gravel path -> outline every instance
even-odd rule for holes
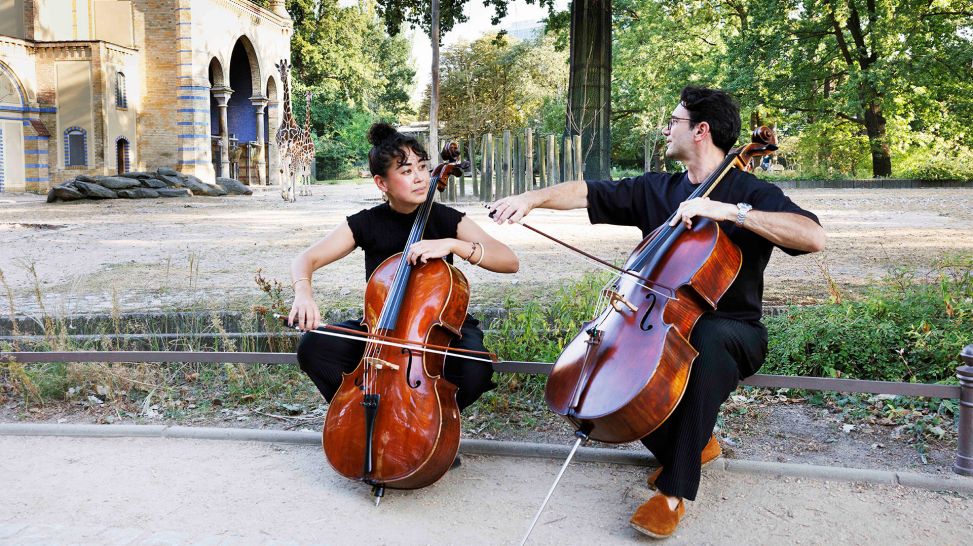
[[[115,302],[122,312],[206,306],[247,309],[260,294],[252,278],[259,268],[266,277],[289,284],[289,261],[352,212],[378,204],[377,190],[369,184],[313,187],[314,195],[292,204],[282,202],[277,191],[259,191],[250,197],[98,201],[46,204],[43,197],[30,194],[0,195],[0,244],[5,258],[0,267],[13,293],[18,313],[36,314],[39,310],[29,265],[33,263],[46,310],[64,315],[109,311]],[[945,253],[973,253],[973,189],[874,190],[852,189],[788,190],[794,201],[819,215],[828,233],[828,250],[818,255],[790,258],[778,252],[768,268],[765,298],[769,304],[798,303],[827,297],[828,290],[823,271],[828,271],[840,287],[860,287],[897,266],[927,266]],[[591,269],[590,265],[522,227],[490,224],[480,203],[467,202],[456,205],[496,237],[508,243],[521,258],[521,272],[504,276],[462,264],[472,283],[474,305],[501,306],[505,296],[538,297]],[[640,238],[636,228],[588,224],[585,211],[535,211],[528,222],[599,256],[621,261]],[[364,282],[362,252],[357,252],[317,273],[315,281],[316,297],[322,306],[359,305]]]
[[[101,544],[444,544],[517,544],[559,467],[559,461],[465,455],[463,465],[431,487],[412,492],[388,491],[380,507],[375,508],[366,487],[337,476],[327,468],[319,449],[311,446],[139,438],[0,437],[0,481],[5,487],[0,499],[0,544],[96,543]],[[933,493],[909,488],[762,476],[707,470],[697,502],[692,503],[677,535],[665,544],[963,544],[973,531],[968,515],[970,495]],[[652,493],[643,485],[647,470],[642,467],[585,463],[571,466],[532,536],[530,544],[613,544],[652,543],[628,527],[629,514]]]

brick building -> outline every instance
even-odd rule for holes
[[[235,176],[253,184],[279,183],[275,147],[272,141],[280,118],[280,77],[274,64],[290,56],[291,20],[284,8],[284,0],[273,0],[271,9],[260,8],[247,0],[0,0],[0,191],[43,191],[78,174],[101,175],[169,167],[211,182],[216,175]]]

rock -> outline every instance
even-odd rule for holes
[[[142,187],[156,189],[162,189],[170,187],[166,182],[157,178],[153,177],[139,179]]]
[[[237,195],[251,195],[252,191],[250,188],[239,181],[231,178],[217,177],[216,180],[216,184],[225,190],[228,194]]]
[[[169,176],[179,178],[183,176],[182,174],[170,168],[161,167],[157,169],[157,174],[165,176]]]
[[[115,192],[98,184],[91,183],[78,179],[76,179],[74,183],[75,187],[86,197],[93,199],[113,199],[117,197]]]
[[[117,175],[121,177],[139,179],[137,180],[151,179],[155,177],[155,173],[147,172],[128,172],[119,175]]]
[[[110,189],[117,190],[138,187],[141,183],[136,179],[124,177],[102,176],[97,176],[94,183]]]
[[[82,174],[76,176],[75,179],[84,182],[97,184],[98,182],[96,178],[97,177],[95,177]]]
[[[155,190],[159,197],[191,197],[193,196],[192,192],[188,189],[184,188],[165,188]]]
[[[146,188],[137,187],[139,188],[124,189],[118,190],[117,193],[118,197],[123,198],[158,198],[160,195],[157,190]]]
[[[74,180],[72,180],[51,188],[48,193],[47,200],[48,203],[59,201],[70,201],[83,199],[84,195],[74,187]]]
[[[221,196],[226,195],[227,192],[220,187],[215,185],[207,184],[203,182],[195,176],[185,175],[181,179],[182,183],[192,191],[194,195],[213,196]]]
[[[159,173],[156,176],[156,178],[164,183],[171,188],[181,188],[185,187],[184,180],[183,178],[177,175],[167,175]]]

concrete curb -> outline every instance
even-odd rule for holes
[[[138,437],[241,441],[317,445],[321,443],[321,433],[313,432],[210,427],[193,427],[158,425],[97,425],[75,424],[22,424],[0,423],[0,436],[49,436],[99,438],[115,438]],[[917,473],[720,458],[706,469],[769,476],[783,476],[832,481],[875,483],[885,485],[898,485],[934,491],[948,491],[973,494],[973,478],[958,476],[945,477]],[[460,448],[462,454],[526,458],[565,459],[570,451],[570,446],[517,442],[463,439]],[[615,449],[581,447],[575,455],[575,461],[643,466],[654,466],[658,462],[647,452]]]

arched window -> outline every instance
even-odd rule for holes
[[[128,140],[123,137],[119,137],[116,141],[116,162],[117,174],[121,175],[130,171],[130,159],[129,144]]]
[[[84,129],[77,127],[71,127],[65,131],[64,135],[65,163],[65,167],[78,166],[87,166],[86,133]]]
[[[126,78],[123,72],[118,72],[116,76],[116,104],[117,108],[127,108]]]

